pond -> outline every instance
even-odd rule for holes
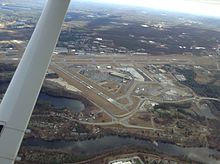
[[[73,99],[61,97],[50,96],[46,94],[42,93],[41,92],[38,98],[39,101],[45,101],[50,103],[50,104],[58,109],[63,108],[67,108],[73,111],[74,112],[80,112],[84,110],[85,108],[85,106],[81,101]]]

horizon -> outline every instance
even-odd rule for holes
[[[199,16],[203,16],[216,18],[220,19],[220,14],[219,10],[220,6],[220,1],[216,0],[135,0],[137,1],[129,0],[75,0],[71,2],[71,6],[78,2],[82,2],[96,3],[110,5],[117,5],[123,7],[139,7],[149,9],[153,9],[161,11],[173,12],[187,14]],[[44,3],[48,0],[34,0],[34,2],[42,2],[41,6]],[[22,1],[23,0],[18,0],[16,2]],[[9,0],[8,2],[14,2]],[[7,3],[7,0],[4,1]]]
[[[216,17],[220,18],[220,14],[219,10],[220,6],[220,2],[216,0],[198,0],[200,1],[194,0],[165,0],[167,1],[161,0],[137,0],[135,1],[131,0],[82,0],[85,2],[90,2],[106,4],[110,4],[126,6],[135,7],[140,7],[149,8],[153,9],[166,11],[173,12],[183,13],[201,16],[205,16]]]

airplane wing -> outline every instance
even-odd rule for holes
[[[64,18],[70,2],[70,0],[48,0],[47,4],[45,7],[27,47],[16,71],[8,88],[0,106],[0,164],[11,164],[15,161],[26,129],[43,82],[51,57],[59,36]]]

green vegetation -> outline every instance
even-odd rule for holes
[[[199,83],[195,81],[196,74],[193,69],[178,69],[177,67],[176,71],[185,76],[187,80],[186,81],[182,81],[181,83],[193,89],[193,91],[197,93],[198,95],[203,96],[218,98],[220,97],[220,86],[215,85],[208,83],[210,84],[199,84]]]
[[[192,105],[192,103],[180,103],[182,104],[178,103],[179,104],[175,103],[160,103],[160,104],[155,106],[154,108],[157,109],[163,109],[167,110],[172,109],[187,109],[191,107]]]
[[[26,160],[27,161],[31,163],[40,163],[55,164],[66,163],[70,163],[82,161],[88,158],[84,155],[76,155],[67,153],[57,152],[59,151],[45,150],[39,150],[41,151],[33,150],[35,151],[30,151],[26,152],[23,156]]]
[[[8,72],[12,72],[13,71],[14,72],[16,70],[17,66],[13,64],[10,64],[0,63],[0,72],[3,73]]]

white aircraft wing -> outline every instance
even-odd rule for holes
[[[16,71],[8,88],[0,106],[0,164],[11,164],[15,161],[26,129],[29,121],[43,82],[49,63],[60,33],[62,24],[67,10],[70,2],[70,0],[48,0],[46,7],[45,7],[34,32],[25,51],[20,63]]]

